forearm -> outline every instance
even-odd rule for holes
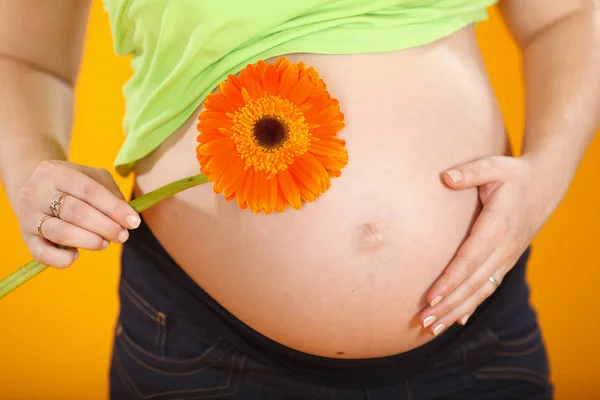
[[[16,211],[20,189],[36,166],[44,160],[67,158],[73,111],[73,88],[62,80],[50,74],[15,60],[0,57],[0,129],[0,177],[12,207]]]
[[[524,75],[526,95],[526,122],[523,149],[523,156],[531,160],[535,175],[541,180],[540,185],[545,192],[554,192],[557,203],[567,189],[584,154],[600,124],[600,18],[598,6],[592,5],[555,22],[536,34],[524,49]]]

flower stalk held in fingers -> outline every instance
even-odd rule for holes
[[[272,64],[261,61],[247,66],[237,76],[231,75],[219,85],[217,92],[207,96],[197,126],[199,132],[196,152],[202,174],[176,181],[132,200],[130,204],[135,211],[140,212],[177,193],[209,181],[214,183],[214,193],[222,193],[227,201],[235,199],[241,209],[248,209],[255,213],[283,212],[288,206],[299,210],[303,202],[312,202],[331,186],[330,178],[339,177],[348,160],[345,142],[336,135],[344,126],[344,117],[340,110],[338,101],[329,94],[325,84],[314,69],[301,62],[295,64],[282,57]],[[0,282],[0,300],[48,267],[33,259]]]

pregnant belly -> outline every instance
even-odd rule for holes
[[[441,273],[465,238],[478,211],[477,190],[451,191],[439,179],[442,171],[458,163],[508,151],[502,120],[478,53],[472,29],[467,28],[457,34],[427,46],[398,52],[342,56],[305,54],[287,55],[292,62],[301,60],[318,69],[333,96],[338,97],[347,125],[339,135],[346,140],[350,160],[341,177],[333,179],[331,188],[313,203],[304,204],[301,210],[257,216],[212,192],[212,183],[183,192],[145,212],[145,217],[154,233],[184,271],[223,306],[255,330],[280,343],[300,351],[325,357],[356,358],[385,356],[404,352],[433,339],[420,327],[416,315],[425,305],[426,291]],[[138,195],[177,179],[197,173],[195,155],[195,114],[155,152],[138,164],[136,171],[136,191]]]

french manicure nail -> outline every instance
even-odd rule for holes
[[[445,327],[446,326],[442,323],[434,327],[433,334],[437,336]]]
[[[124,229],[118,235],[117,239],[119,243],[123,243],[129,238],[129,234],[128,230]]]
[[[423,327],[426,328],[432,324],[436,319],[436,316],[429,316],[423,320]]]
[[[467,315],[463,316],[461,320],[460,321],[462,325],[465,325],[470,316],[468,313]]]
[[[130,215],[126,217],[126,221],[130,228],[134,229],[138,227],[139,226],[141,221],[139,217],[136,215]]]
[[[446,172],[454,182],[457,182],[461,180],[462,179],[462,175],[461,172],[455,169],[453,169],[446,171]]]
[[[80,254],[79,252],[76,252],[74,256],[74,260],[77,260],[79,258]]]
[[[439,303],[443,298],[444,297],[437,295],[439,296],[437,296],[432,300],[430,304],[431,306],[432,307],[433,307]]]
[[[107,240],[103,240],[102,244],[102,248],[104,249],[108,247],[109,245],[109,241]]]

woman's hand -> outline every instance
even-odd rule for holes
[[[21,191],[18,206],[18,215],[21,233],[33,257],[43,264],[60,268],[68,267],[78,256],[77,248],[92,250],[101,250],[107,247],[110,241],[121,243],[125,242],[129,236],[128,229],[138,228],[140,221],[140,217],[125,200],[109,171],[74,164],[63,161],[44,161],[38,165]],[[67,194],[60,209],[59,218],[53,217],[46,219],[41,226],[42,237],[38,235],[38,223],[51,212],[49,207],[51,203],[62,192]],[[68,249],[57,248],[56,244],[72,247]]]
[[[477,187],[482,205],[482,210],[473,225],[469,235],[441,276],[430,289],[427,296],[428,306],[418,315],[422,325],[436,336],[457,321],[463,325],[474,311],[497,287],[490,277],[500,284],[506,274],[514,265],[549,216],[562,192],[545,190],[551,177],[545,176],[542,184],[542,178],[535,175],[532,162],[525,157],[520,158],[493,156],[457,166],[443,173],[443,179],[450,188],[458,190]]]

